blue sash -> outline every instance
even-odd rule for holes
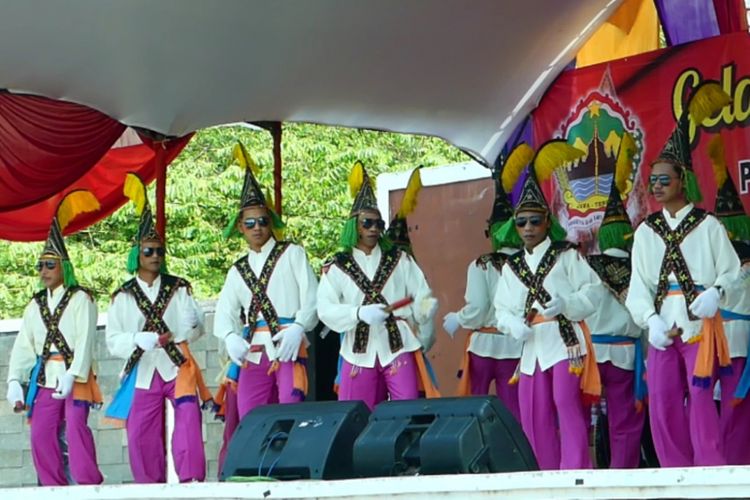
[[[750,315],[742,314],[733,312],[728,310],[720,309],[720,313],[723,321],[730,321],[739,320],[750,321]]]
[[[738,382],[734,395],[735,398],[744,399],[750,390],[750,365],[746,362],[745,366]],[[746,321],[750,321],[750,315],[741,314],[726,310],[720,309],[721,316],[724,321],[742,320]],[[750,357],[750,346],[747,356]]]
[[[239,377],[241,367],[230,361],[226,376],[228,379],[237,382]],[[242,334],[242,338],[249,342],[253,340],[248,326],[244,326]],[[278,318],[279,323],[282,325],[287,325],[294,322],[294,318]],[[268,325],[265,320],[258,320],[255,327],[264,327]]]
[[[598,335],[591,335],[592,343],[597,344],[608,345],[622,343],[633,344],[635,357],[634,364],[634,375],[635,379],[634,386],[635,399],[639,402],[643,402],[648,393],[647,386],[645,380],[645,374],[646,370],[641,339],[618,335],[596,334]]]
[[[37,381],[40,370],[43,369],[42,357],[37,355],[36,361],[31,373],[30,381],[25,401],[25,404],[28,409],[27,415],[28,419],[32,417],[33,408],[39,387]]]
[[[344,358],[339,354],[337,362],[337,371],[336,376],[334,380],[334,387],[340,387],[341,379],[341,375]],[[340,345],[343,345],[344,339],[345,334],[340,332]]]
[[[131,408],[135,393],[138,367],[139,363],[136,363],[130,371],[126,374],[119,387],[112,401],[105,412],[105,417],[120,420],[127,420]]]

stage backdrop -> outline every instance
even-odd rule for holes
[[[654,207],[647,193],[646,184],[650,163],[659,153],[674,128],[690,90],[705,80],[718,80],[733,100],[717,117],[709,119],[691,133],[694,166],[704,197],[701,207],[713,211],[716,189],[712,167],[706,151],[708,140],[717,133],[723,136],[729,173],[741,194],[746,211],[750,203],[750,38],[746,32],[717,37],[564,73],[550,88],[533,115],[535,144],[539,145],[552,138],[561,137],[588,152],[587,156],[558,174],[544,187],[546,193],[572,241],[582,243],[585,251],[596,251],[595,238],[612,181],[616,154],[622,134],[627,130],[635,137],[638,149],[635,159],[633,181],[625,194],[627,209],[635,225]]]

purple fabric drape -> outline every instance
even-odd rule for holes
[[[503,148],[502,153],[500,158],[507,158],[515,146],[524,142],[534,148],[533,124],[531,115],[528,115],[524,121],[519,124],[511,135]],[[524,180],[528,174],[524,170],[510,195],[511,203],[515,205],[520,196]]]
[[[714,5],[712,0],[655,0],[656,8],[666,36],[667,44],[671,46],[715,36],[720,34]]]

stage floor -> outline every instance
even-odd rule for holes
[[[307,480],[284,482],[207,483],[145,485],[117,485],[0,489],[0,498],[7,500],[14,499],[75,500],[220,499],[297,499],[308,498],[323,499],[382,500],[386,498],[409,499],[430,498],[477,499],[482,498],[551,499],[706,498],[747,498],[750,494],[750,467],[712,467],[705,468],[528,472],[500,474],[421,476],[376,478],[330,481]]]

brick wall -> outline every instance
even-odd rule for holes
[[[6,389],[5,381],[7,376],[10,353],[16,333],[0,333],[0,403],[0,487],[5,487],[38,484],[30,453],[29,427],[24,417],[14,414],[5,399]],[[125,431],[103,423],[103,410],[90,412],[89,423],[95,436],[98,464],[107,484],[115,484],[133,482],[129,466]],[[220,360],[218,354],[218,341],[212,334],[214,303],[202,304],[206,312],[206,334],[191,346],[191,351],[203,370],[205,379],[212,391],[216,389],[216,379],[220,370]],[[123,360],[112,358],[107,351],[104,339],[104,330],[100,327],[95,349],[95,358],[98,364],[99,381],[107,407],[118,385],[118,375],[123,366]],[[212,414],[204,411],[203,433],[207,462],[207,480],[214,480],[217,476],[217,458],[222,438],[223,426],[221,422],[214,420]]]

